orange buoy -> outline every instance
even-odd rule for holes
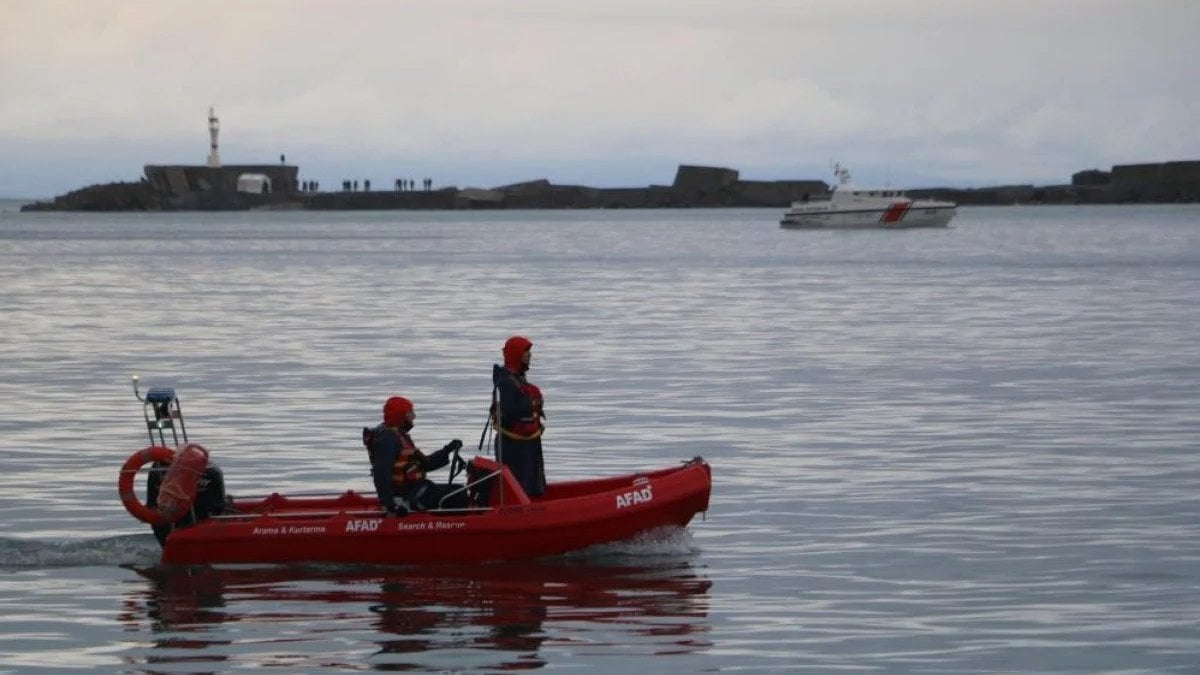
[[[197,443],[188,443],[177,453],[164,478],[159,490],[157,500],[157,511],[165,517],[169,523],[174,523],[188,513],[197,494],[199,483],[208,461],[208,451]]]
[[[199,444],[189,443],[177,453],[164,446],[149,446],[131,455],[126,461],[119,472],[118,487],[119,495],[126,510],[137,519],[152,525],[167,525],[178,521],[189,511],[198,489],[199,480],[207,464],[208,452]],[[134,478],[140,468],[148,462],[170,463],[170,467],[160,487],[156,508],[148,507],[138,499],[134,486]]]

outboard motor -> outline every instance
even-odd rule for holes
[[[132,377],[135,395],[143,404],[143,412],[151,444],[167,447],[181,447],[180,437],[185,445],[189,442],[179,400],[172,387],[153,387],[148,389],[144,397],[140,394],[138,375]],[[167,536],[175,527],[185,527],[210,516],[224,513],[230,509],[230,501],[227,497],[222,470],[209,461],[198,480],[196,495],[189,512],[173,524],[151,526],[161,546],[165,541]],[[153,508],[157,506],[160,487],[170,465],[163,462],[154,462],[148,470],[146,506]],[[167,430],[171,432],[172,442],[168,443],[165,436]]]
[[[196,496],[188,513],[175,523],[166,525],[151,525],[159,544],[164,543],[168,534],[175,528],[188,526],[213,515],[219,515],[227,512],[228,504],[222,470],[214,464],[208,463],[198,480]],[[149,470],[147,481],[147,505],[152,508],[157,506],[159,489],[169,465],[156,463]]]

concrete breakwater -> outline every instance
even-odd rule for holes
[[[653,208],[720,206],[784,206],[800,198],[827,199],[830,187],[819,180],[744,181],[735,169],[680,165],[672,184],[625,188],[599,188],[576,185],[561,185],[542,179],[485,189],[449,187],[397,190],[346,189],[335,191],[316,191],[307,189],[310,183],[298,181],[299,169],[295,165],[273,165],[183,166],[146,165],[142,181],[92,185],[45,201],[22,206],[25,211],[54,210],[108,211],[113,210],[242,210],[287,208],[325,210],[374,209]]]
[[[1035,185],[1012,185],[970,189],[941,188],[911,189],[906,192],[915,197],[931,197],[953,201],[961,205],[1168,203],[1200,201],[1200,160],[1139,164],[1114,165],[1109,172],[1096,169],[1083,170],[1073,174],[1069,184],[1039,186]]]
[[[792,201],[828,199],[832,186],[820,180],[743,181],[736,169],[681,164],[671,184],[617,189],[555,184],[541,179],[484,189],[449,187],[401,190],[364,190],[316,191],[300,181],[297,165],[229,165],[217,167],[182,165],[146,165],[142,180],[93,185],[41,202],[24,205],[22,211],[113,211],[302,209],[325,210],[380,209],[519,209],[602,208],[787,207]],[[911,195],[951,200],[963,205],[1155,203],[1200,201],[1200,160],[1117,166],[1110,171],[1086,170],[1074,174],[1070,184],[1041,186],[1014,185],[967,189],[945,187],[908,190]]]

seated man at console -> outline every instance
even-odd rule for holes
[[[455,485],[438,484],[426,478],[426,472],[438,469],[449,463],[451,454],[462,447],[462,441],[455,439],[437,451],[427,456],[416,447],[409,434],[414,425],[415,413],[412,402],[404,397],[394,396],[386,400],[383,410],[383,423],[373,428],[364,428],[363,438],[372,464],[372,477],[381,508],[389,515],[404,515],[411,511],[423,511],[441,508],[464,508],[469,505],[466,491]]]

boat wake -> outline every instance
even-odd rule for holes
[[[576,552],[560,556],[565,559],[612,563],[621,562],[631,562],[646,563],[650,559],[676,560],[682,557],[690,557],[698,551],[693,542],[691,531],[684,527],[668,526],[643,532],[630,539],[595,546]]]
[[[69,567],[123,565],[143,565],[154,564],[160,559],[161,549],[151,533],[59,542],[13,538],[0,538],[0,569],[15,568]]]

